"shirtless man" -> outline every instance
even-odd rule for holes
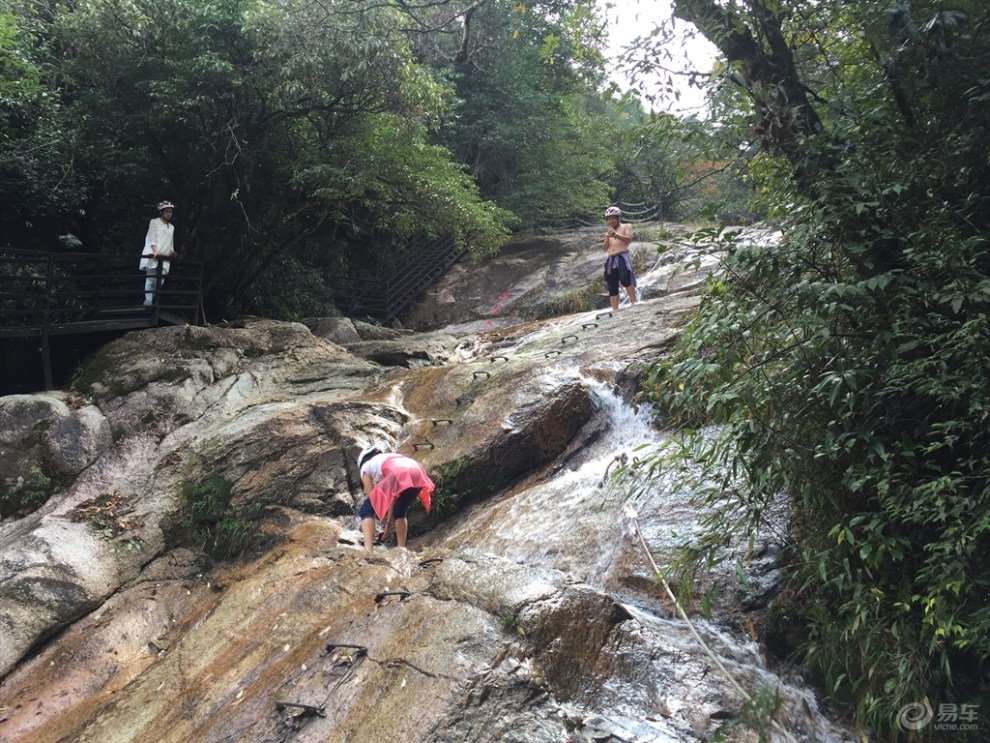
[[[604,239],[603,248],[607,254],[604,270],[605,281],[612,309],[617,311],[619,304],[619,288],[620,284],[624,287],[632,306],[637,302],[635,280],[629,254],[629,245],[633,239],[633,233],[630,223],[621,223],[621,210],[615,206],[610,206],[605,211],[605,218],[609,228]]]

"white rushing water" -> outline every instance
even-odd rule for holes
[[[620,468],[616,458],[642,456],[660,440],[657,434],[650,426],[645,413],[637,414],[613,393],[591,380],[584,381],[595,386],[595,396],[604,413],[611,421],[609,434],[581,453],[580,462],[564,467],[550,478],[526,489],[514,490],[498,499],[479,504],[472,510],[485,512],[482,521],[497,524],[497,528],[477,529],[477,518],[462,519],[447,531],[444,542],[499,555],[520,563],[555,568],[593,585],[600,585],[617,557],[619,547],[627,540],[627,525],[623,517],[624,496],[605,479],[606,472],[612,474]]]
[[[652,603],[627,593],[623,585],[631,573],[638,573],[646,585],[655,578],[625,514],[630,504],[636,512],[652,553],[661,561],[692,530],[697,518],[686,482],[669,473],[651,479],[646,494],[631,497],[625,484],[638,464],[662,447],[667,437],[651,425],[649,409],[633,409],[608,386],[573,369],[557,368],[546,372],[567,379],[580,378],[591,390],[607,431],[563,466],[537,481],[528,481],[494,499],[475,504],[449,523],[441,542],[446,546],[464,551],[492,554],[528,566],[556,569],[617,598],[641,626],[641,632],[676,655],[692,656],[693,662],[676,667],[654,658],[658,686],[690,669],[710,668],[705,651],[687,623],[673,612],[658,583],[654,585],[656,598]],[[733,677],[752,692],[764,687],[778,690],[782,700],[781,720],[793,730],[793,740],[854,741],[851,735],[834,727],[820,711],[815,695],[797,679],[786,679],[767,668],[760,646],[749,637],[724,625],[692,616],[691,623]],[[613,678],[617,697],[635,699],[643,690],[621,687],[632,683]],[[689,683],[705,684],[706,669]],[[671,740],[658,732],[656,738],[639,737],[635,740]],[[660,615],[662,604],[672,617]],[[636,718],[634,712],[624,711],[629,720]],[[653,694],[667,693],[659,687]]]

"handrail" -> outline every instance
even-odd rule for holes
[[[346,314],[362,314],[389,323],[408,308],[420,292],[466,252],[448,235],[428,242],[425,237],[414,238],[405,247],[403,254],[391,267],[388,273],[380,279],[370,279],[363,277],[331,277],[327,282],[333,292],[335,304]]]
[[[172,258],[167,278],[162,284],[163,274],[162,262],[158,265],[158,287],[150,308],[143,305],[146,273],[138,269],[138,258],[130,255],[32,251],[13,248],[0,248],[0,338],[39,338],[45,388],[53,389],[53,380],[50,337],[56,335],[117,331],[154,327],[160,324],[200,324],[203,320],[203,262]]]
[[[663,220],[663,214],[660,204],[647,202],[633,203],[619,201],[614,204],[619,206],[622,211],[622,221],[635,224],[658,222]],[[576,213],[567,218],[555,220],[548,224],[558,229],[578,229],[584,227],[597,227],[603,224],[601,216],[606,207],[598,207],[595,214],[587,213]],[[631,207],[646,207],[635,211]]]
[[[150,313],[143,305],[145,272],[139,270],[136,257],[130,255],[32,251],[13,248],[0,248],[0,337],[38,335],[44,337],[57,326],[58,332],[73,332],[69,326],[80,322],[79,333],[99,325],[100,318],[112,315],[118,318],[129,314],[146,318]],[[203,262],[172,258],[170,271],[155,299],[153,311],[166,309],[186,322],[199,323],[201,319]],[[158,324],[149,320],[145,326]]]

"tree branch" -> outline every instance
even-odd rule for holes
[[[809,99],[808,90],[799,78],[793,53],[784,35],[781,19],[759,2],[751,3],[752,12],[744,17],[727,7],[723,8],[714,0],[674,0],[674,16],[696,26],[725,56],[729,62],[738,62],[743,79],[761,119],[758,128],[764,150],[782,153],[791,162],[800,186],[808,185],[812,179],[806,149],[799,142],[804,138],[816,134],[820,128],[821,122]]]

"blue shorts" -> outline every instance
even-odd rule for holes
[[[400,493],[399,497],[394,501],[392,507],[393,515],[394,519],[405,518],[408,507],[418,495],[420,488],[408,488]],[[370,498],[366,498],[360,509],[359,514],[360,519],[374,518],[375,514],[372,506]]]

